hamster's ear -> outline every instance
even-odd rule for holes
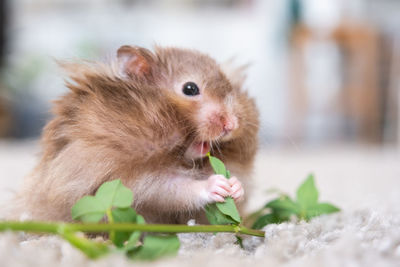
[[[134,47],[125,45],[120,47],[117,52],[117,56],[118,60],[122,67],[123,72],[129,76],[143,77],[150,75],[152,71],[152,67],[154,64],[154,56],[152,52],[147,49],[139,47]]]
[[[222,70],[230,81],[234,87],[241,89],[243,86],[247,77],[246,73],[250,65],[249,63],[244,65],[239,65],[235,64],[235,58],[231,58],[221,64],[220,65]]]

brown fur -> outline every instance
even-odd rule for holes
[[[216,62],[208,56],[191,50],[156,47],[155,54],[143,48],[124,46],[118,51],[119,61],[108,65],[96,63],[61,63],[68,72],[70,79],[66,84],[71,91],[55,102],[53,112],[55,116],[44,129],[42,139],[43,154],[38,165],[26,179],[23,187],[17,197],[19,212],[13,213],[14,217],[26,212],[31,219],[71,221],[70,210],[72,205],[84,195],[93,194],[103,182],[114,179],[119,179],[134,192],[134,208],[145,217],[146,221],[168,223],[185,222],[192,217],[201,218],[203,202],[193,193],[197,185],[196,181],[207,179],[212,173],[208,161],[204,159],[193,161],[188,160],[183,156],[188,146],[199,136],[205,135],[195,118],[200,104],[178,94],[173,89],[176,83],[195,79],[204,89],[203,93],[204,101],[210,100],[222,103],[230,97],[229,104],[239,120],[239,127],[229,140],[214,140],[212,153],[223,160],[234,175],[241,179],[245,185],[249,178],[257,147],[258,115],[254,102],[242,89],[241,82],[231,83]],[[131,52],[138,56],[129,59],[129,64],[121,65],[123,55]],[[141,60],[135,66],[134,60]]]

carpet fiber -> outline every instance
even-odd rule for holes
[[[85,256],[57,237],[51,236],[27,238],[21,234],[9,233],[0,234],[0,266],[133,266],[147,265],[158,266],[290,266],[375,266],[400,266],[400,175],[399,152],[392,150],[380,150],[360,148],[348,149],[337,149],[305,151],[262,151],[258,157],[255,172],[254,189],[250,196],[249,209],[253,210],[259,207],[273,196],[266,194],[266,189],[276,187],[292,195],[296,188],[309,172],[314,172],[322,201],[328,200],[342,209],[340,213],[318,217],[309,222],[294,222],[265,226],[266,238],[248,237],[244,238],[244,250],[235,245],[235,237],[231,234],[180,234],[181,248],[177,257],[149,263],[133,263],[116,253],[96,261],[88,260]],[[0,143],[0,176],[3,199],[22,182],[21,176],[27,173],[34,163],[34,155],[38,148],[35,142],[23,144]]]

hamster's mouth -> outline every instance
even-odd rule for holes
[[[196,159],[205,157],[210,150],[210,143],[205,141],[196,141],[192,143],[186,151],[185,153],[185,157],[191,159]]]

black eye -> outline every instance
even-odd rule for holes
[[[199,95],[200,93],[198,86],[193,82],[188,82],[184,84],[182,90],[183,93],[188,96],[192,96]]]

